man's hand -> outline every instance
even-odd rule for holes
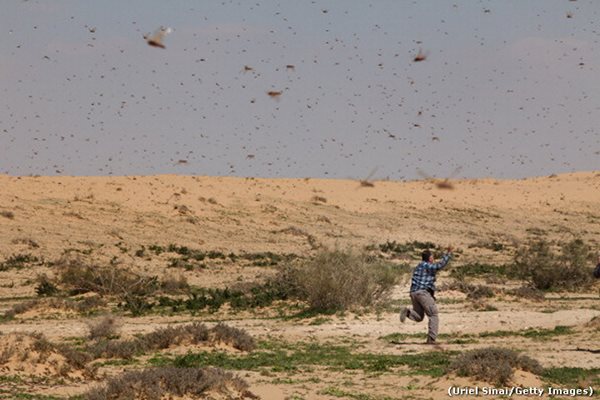
[[[447,252],[450,253],[452,253],[453,249],[453,248],[452,246],[448,246],[447,248]]]

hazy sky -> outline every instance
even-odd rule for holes
[[[121,1],[2,0],[0,16],[0,172],[16,175],[129,175],[166,173],[235,176],[364,178],[374,170],[373,179],[418,179],[417,169],[444,178],[461,166],[458,176],[511,178],[600,168],[600,0],[382,1],[261,1]],[[148,46],[142,36],[162,26],[174,29],[164,42],[166,49]],[[427,56],[423,62],[413,62],[420,49]],[[283,92],[276,99],[267,95],[270,90]]]

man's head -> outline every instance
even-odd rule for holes
[[[428,262],[432,262],[433,260],[433,256],[430,250],[426,250],[422,252],[422,260]]]

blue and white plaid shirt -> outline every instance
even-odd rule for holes
[[[437,271],[445,267],[451,258],[451,253],[447,253],[442,256],[442,260],[437,263],[431,263],[424,261],[418,264],[413,273],[410,292],[415,292],[421,290],[425,290],[430,289],[435,292],[435,283]]]

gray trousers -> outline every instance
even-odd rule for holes
[[[420,290],[415,292],[411,292],[410,295],[412,301],[413,309],[409,309],[408,318],[416,322],[420,322],[424,319],[424,315],[427,315],[428,319],[428,341],[435,341],[437,337],[439,325],[438,311],[436,303],[432,295],[427,290]]]

